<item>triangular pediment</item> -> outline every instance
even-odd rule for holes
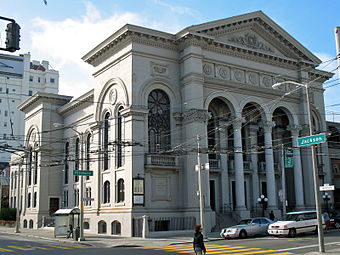
[[[237,47],[244,48],[265,54],[272,55],[284,58],[294,59],[298,61],[305,61],[318,66],[321,62],[317,57],[302,45],[278,25],[261,11],[260,11],[250,13],[225,19],[215,21],[189,27],[178,33],[189,32],[196,33],[208,36],[217,42]]]

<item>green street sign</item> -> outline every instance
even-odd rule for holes
[[[78,176],[93,176],[93,171],[87,170],[74,170],[73,173],[73,175]]]
[[[292,168],[294,164],[293,155],[293,150],[291,149],[286,149],[285,152],[285,168]]]
[[[298,138],[298,145],[299,147],[311,145],[316,144],[322,143],[326,142],[326,138],[325,133],[320,133],[320,134],[304,137]]]

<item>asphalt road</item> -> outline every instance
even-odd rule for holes
[[[136,247],[97,248],[88,246],[37,239],[15,235],[10,235],[0,234],[0,254],[40,255],[61,255],[78,254],[85,255],[96,254],[104,255],[108,254],[127,255],[150,255],[193,254],[192,244],[184,244],[168,246]],[[294,238],[259,237],[253,238],[225,240],[221,240],[210,242],[206,242],[207,254],[236,254],[240,255],[251,254],[264,254],[268,255],[273,254],[279,255],[298,254],[304,254],[313,251],[318,251],[318,239],[316,235],[302,235]],[[340,248],[340,230],[333,230],[325,234],[326,251],[331,249]]]

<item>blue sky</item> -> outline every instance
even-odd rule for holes
[[[124,24],[129,23],[169,32],[174,33],[188,26],[254,11],[261,10],[266,14],[309,50],[323,60],[333,59],[336,55],[334,28],[340,25],[339,0],[308,0],[245,0],[241,1],[217,0],[204,1],[186,0],[179,1],[175,0],[124,0],[94,0],[90,1],[80,0],[47,0],[47,6],[43,0],[13,0],[1,5],[0,15],[14,19],[21,25],[21,50],[14,54],[31,52],[32,59],[50,61],[51,66],[60,71],[60,93],[75,96],[92,88],[93,82],[91,76],[92,68],[81,60],[82,56]],[[336,70],[336,75],[328,85],[337,84],[325,90],[325,106],[340,103],[340,86],[336,80],[338,73]],[[328,120],[340,120],[340,107],[326,107],[327,114],[334,111],[334,115],[328,115]],[[0,32],[2,47],[5,39],[4,32],[4,23],[0,22]],[[320,67],[329,70],[336,68],[337,64],[334,60],[330,65]]]

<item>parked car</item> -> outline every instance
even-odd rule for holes
[[[267,235],[268,225],[272,223],[275,222],[265,217],[256,217],[258,218],[246,219],[242,220],[235,226],[234,226],[227,228],[223,228],[220,233],[221,238],[233,238],[237,237],[244,238],[248,236],[259,235]]]
[[[274,223],[269,225],[268,231],[269,235],[282,236],[294,237],[298,234],[309,232],[317,232],[317,216],[315,211],[303,211],[299,212],[293,212],[287,213],[283,221],[278,221]],[[325,229],[324,219],[322,219],[323,226]]]
[[[329,215],[331,219],[331,227],[333,227],[339,229],[340,227],[340,212],[334,210],[330,212]]]

